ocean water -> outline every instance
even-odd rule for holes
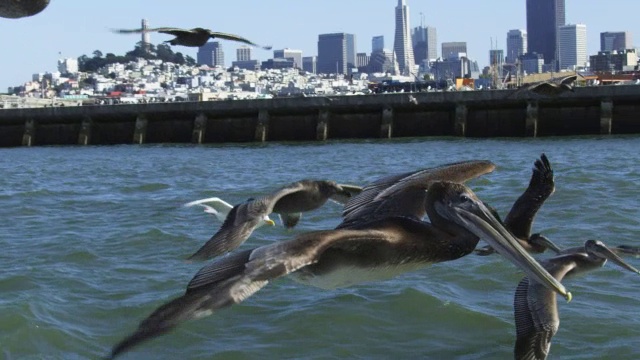
[[[139,322],[164,302],[181,294],[189,280],[203,264],[183,260],[200,247],[221,225],[199,208],[183,208],[182,203],[216,195],[234,204],[304,178],[324,178],[361,186],[379,177],[461,160],[488,159],[497,164],[497,170],[469,183],[470,187],[504,216],[528,184],[533,163],[544,151],[555,169],[556,190],[538,214],[533,228],[563,246],[577,246],[594,237],[610,245],[640,244],[639,200],[640,168],[639,136],[524,139],[466,139],[454,138],[217,145],[165,145],[11,148],[0,152],[0,359],[95,359],[107,355],[112,346],[135,329]],[[329,291],[304,286],[284,277],[272,283],[243,303],[223,310],[207,318],[186,323],[166,335],[145,343],[123,355],[122,359],[374,359],[403,358],[440,359],[511,359],[515,333],[512,304],[515,287],[524,274],[503,258],[470,255],[459,260],[438,264],[388,280]],[[584,276],[564,282],[575,298],[569,304],[559,298],[560,328],[552,342],[551,357],[567,359],[640,359],[640,277],[609,264]],[[340,206],[329,202],[323,208],[304,215],[297,228],[289,231],[280,226],[257,229],[242,249],[294,237],[301,232],[332,228],[339,223]],[[629,258],[628,262],[640,268],[640,259]]]

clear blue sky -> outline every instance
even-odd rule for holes
[[[168,26],[185,28],[204,27],[217,31],[238,34],[258,43],[273,45],[274,49],[289,48],[303,50],[303,56],[317,55],[317,38],[320,33],[345,32],[356,34],[357,52],[371,52],[371,37],[384,34],[386,48],[393,48],[394,22],[396,0],[230,0],[226,1],[206,0],[185,0],[179,1],[157,0],[51,0],[49,7],[36,16],[19,19],[0,19],[0,45],[2,52],[0,59],[0,92],[6,92],[7,86],[16,86],[30,80],[33,73],[57,70],[58,57],[91,56],[96,49],[121,55],[133,48],[141,36],[114,34],[109,29],[139,27],[141,18],[146,18],[152,27]],[[506,49],[506,32],[511,29],[526,29],[525,0],[458,0],[452,1],[430,0],[407,0],[410,12],[412,28],[420,24],[420,13],[424,14],[425,24],[436,27],[438,35],[438,48],[443,41],[467,41],[469,56],[483,67],[488,63],[488,51],[491,46],[491,38],[498,40],[498,48]],[[630,31],[634,37],[634,44],[640,45],[640,0],[566,0],[566,23],[583,23],[587,25],[589,54],[595,54],[599,49],[599,33],[605,31]],[[223,41],[226,65],[235,59],[238,43]],[[262,60],[272,57],[272,52],[254,49],[254,58]],[[196,48],[174,47],[174,50],[196,58]],[[151,42],[157,44],[172,37],[167,35],[152,33]]]

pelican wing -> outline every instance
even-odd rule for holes
[[[489,161],[483,160],[473,160],[449,164],[382,178],[364,187],[361,193],[350,200],[345,206],[343,213],[343,224],[346,225],[381,217],[392,216],[407,216],[421,218],[425,215],[424,203],[428,186],[435,181],[445,181],[462,183],[486,173],[495,170],[495,165]]]
[[[514,313],[516,328],[516,341],[514,349],[515,359],[524,360],[533,360],[546,359],[550,349],[551,341],[559,326],[559,321],[557,310],[556,295],[551,291],[534,282],[530,282],[526,276],[517,286],[514,299]]]
[[[216,38],[228,40],[235,41],[243,43],[254,46],[261,47],[267,50],[271,50],[271,46],[262,46],[251,41],[243,37],[237,35],[225,33],[209,31],[210,37],[212,38]]]
[[[559,82],[557,83],[562,84],[571,85],[577,78],[578,77],[577,74],[575,74],[573,75],[567,76],[563,78],[559,79]]]
[[[377,231],[328,230],[303,234],[292,240],[277,243],[223,257],[204,267],[191,279],[185,294],[160,306],[153,313],[140,323],[136,331],[114,346],[108,358],[112,359],[145,341],[152,339],[171,330],[184,321],[202,318],[211,315],[216,310],[241,302],[258,291],[272,280],[288,274],[316,262],[326,249],[341,242],[352,242],[389,241],[384,233]]]
[[[540,158],[535,161],[533,170],[529,185],[525,191],[516,201],[504,221],[505,225],[512,233],[515,236],[522,239],[529,239],[531,235],[531,229],[534,218],[546,199],[555,191],[554,174],[548,159],[544,153]]]

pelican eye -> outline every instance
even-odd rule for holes
[[[471,200],[471,199],[468,195],[464,194],[461,194],[460,196],[460,200],[463,202],[470,202]]]

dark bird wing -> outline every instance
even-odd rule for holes
[[[157,32],[174,35],[176,36],[181,35],[186,33],[190,33],[193,31],[186,29],[175,28],[169,27],[162,27],[158,28],[152,28],[144,29],[140,28],[134,29],[116,29],[112,31],[123,34],[134,33],[153,32]]]
[[[531,178],[528,187],[522,195],[516,200],[504,221],[505,227],[516,237],[522,239],[529,239],[531,235],[531,230],[533,221],[538,211],[546,200],[555,190],[554,173],[548,159],[544,153],[540,158],[535,161]]]
[[[304,190],[305,186],[303,182],[296,182],[282,188],[268,195],[235,206],[229,213],[219,230],[195,253],[188,258],[190,260],[206,260],[221,255],[238,247],[250,236],[263,217],[271,213],[276,202],[280,199],[290,194]]]
[[[445,181],[462,183],[486,173],[495,170],[495,165],[489,161],[483,160],[473,160],[445,165],[381,178],[364,187],[361,193],[350,200],[345,206],[343,213],[343,223],[338,227],[345,227],[375,218],[394,216],[404,216],[420,218],[424,217],[425,213],[424,203],[428,186],[435,181]]]
[[[212,38],[217,38],[227,40],[235,41],[239,42],[258,47],[261,47],[267,50],[271,50],[271,46],[262,46],[251,41],[243,37],[237,35],[225,33],[209,31],[211,39]]]
[[[552,338],[558,330],[559,322],[557,311],[556,295],[550,291],[545,301],[530,293],[533,291],[544,291],[541,286],[535,287],[541,289],[534,289],[530,283],[526,276],[518,285],[515,295],[514,302],[514,312],[516,328],[516,342],[514,348],[515,360],[539,360],[546,359],[549,352]],[[551,308],[551,316],[547,317],[549,308]]]
[[[210,315],[217,310],[241,302],[258,291],[270,281],[317,262],[326,249],[340,243],[358,243],[376,241],[389,242],[387,235],[379,231],[368,231],[330,230],[303,234],[292,240],[276,243],[251,250],[239,252],[221,258],[202,268],[189,283],[185,294],[162,305],[143,321],[135,332],[114,346],[109,358],[112,359],[145,341],[152,339],[171,330],[184,321],[202,318]]]

